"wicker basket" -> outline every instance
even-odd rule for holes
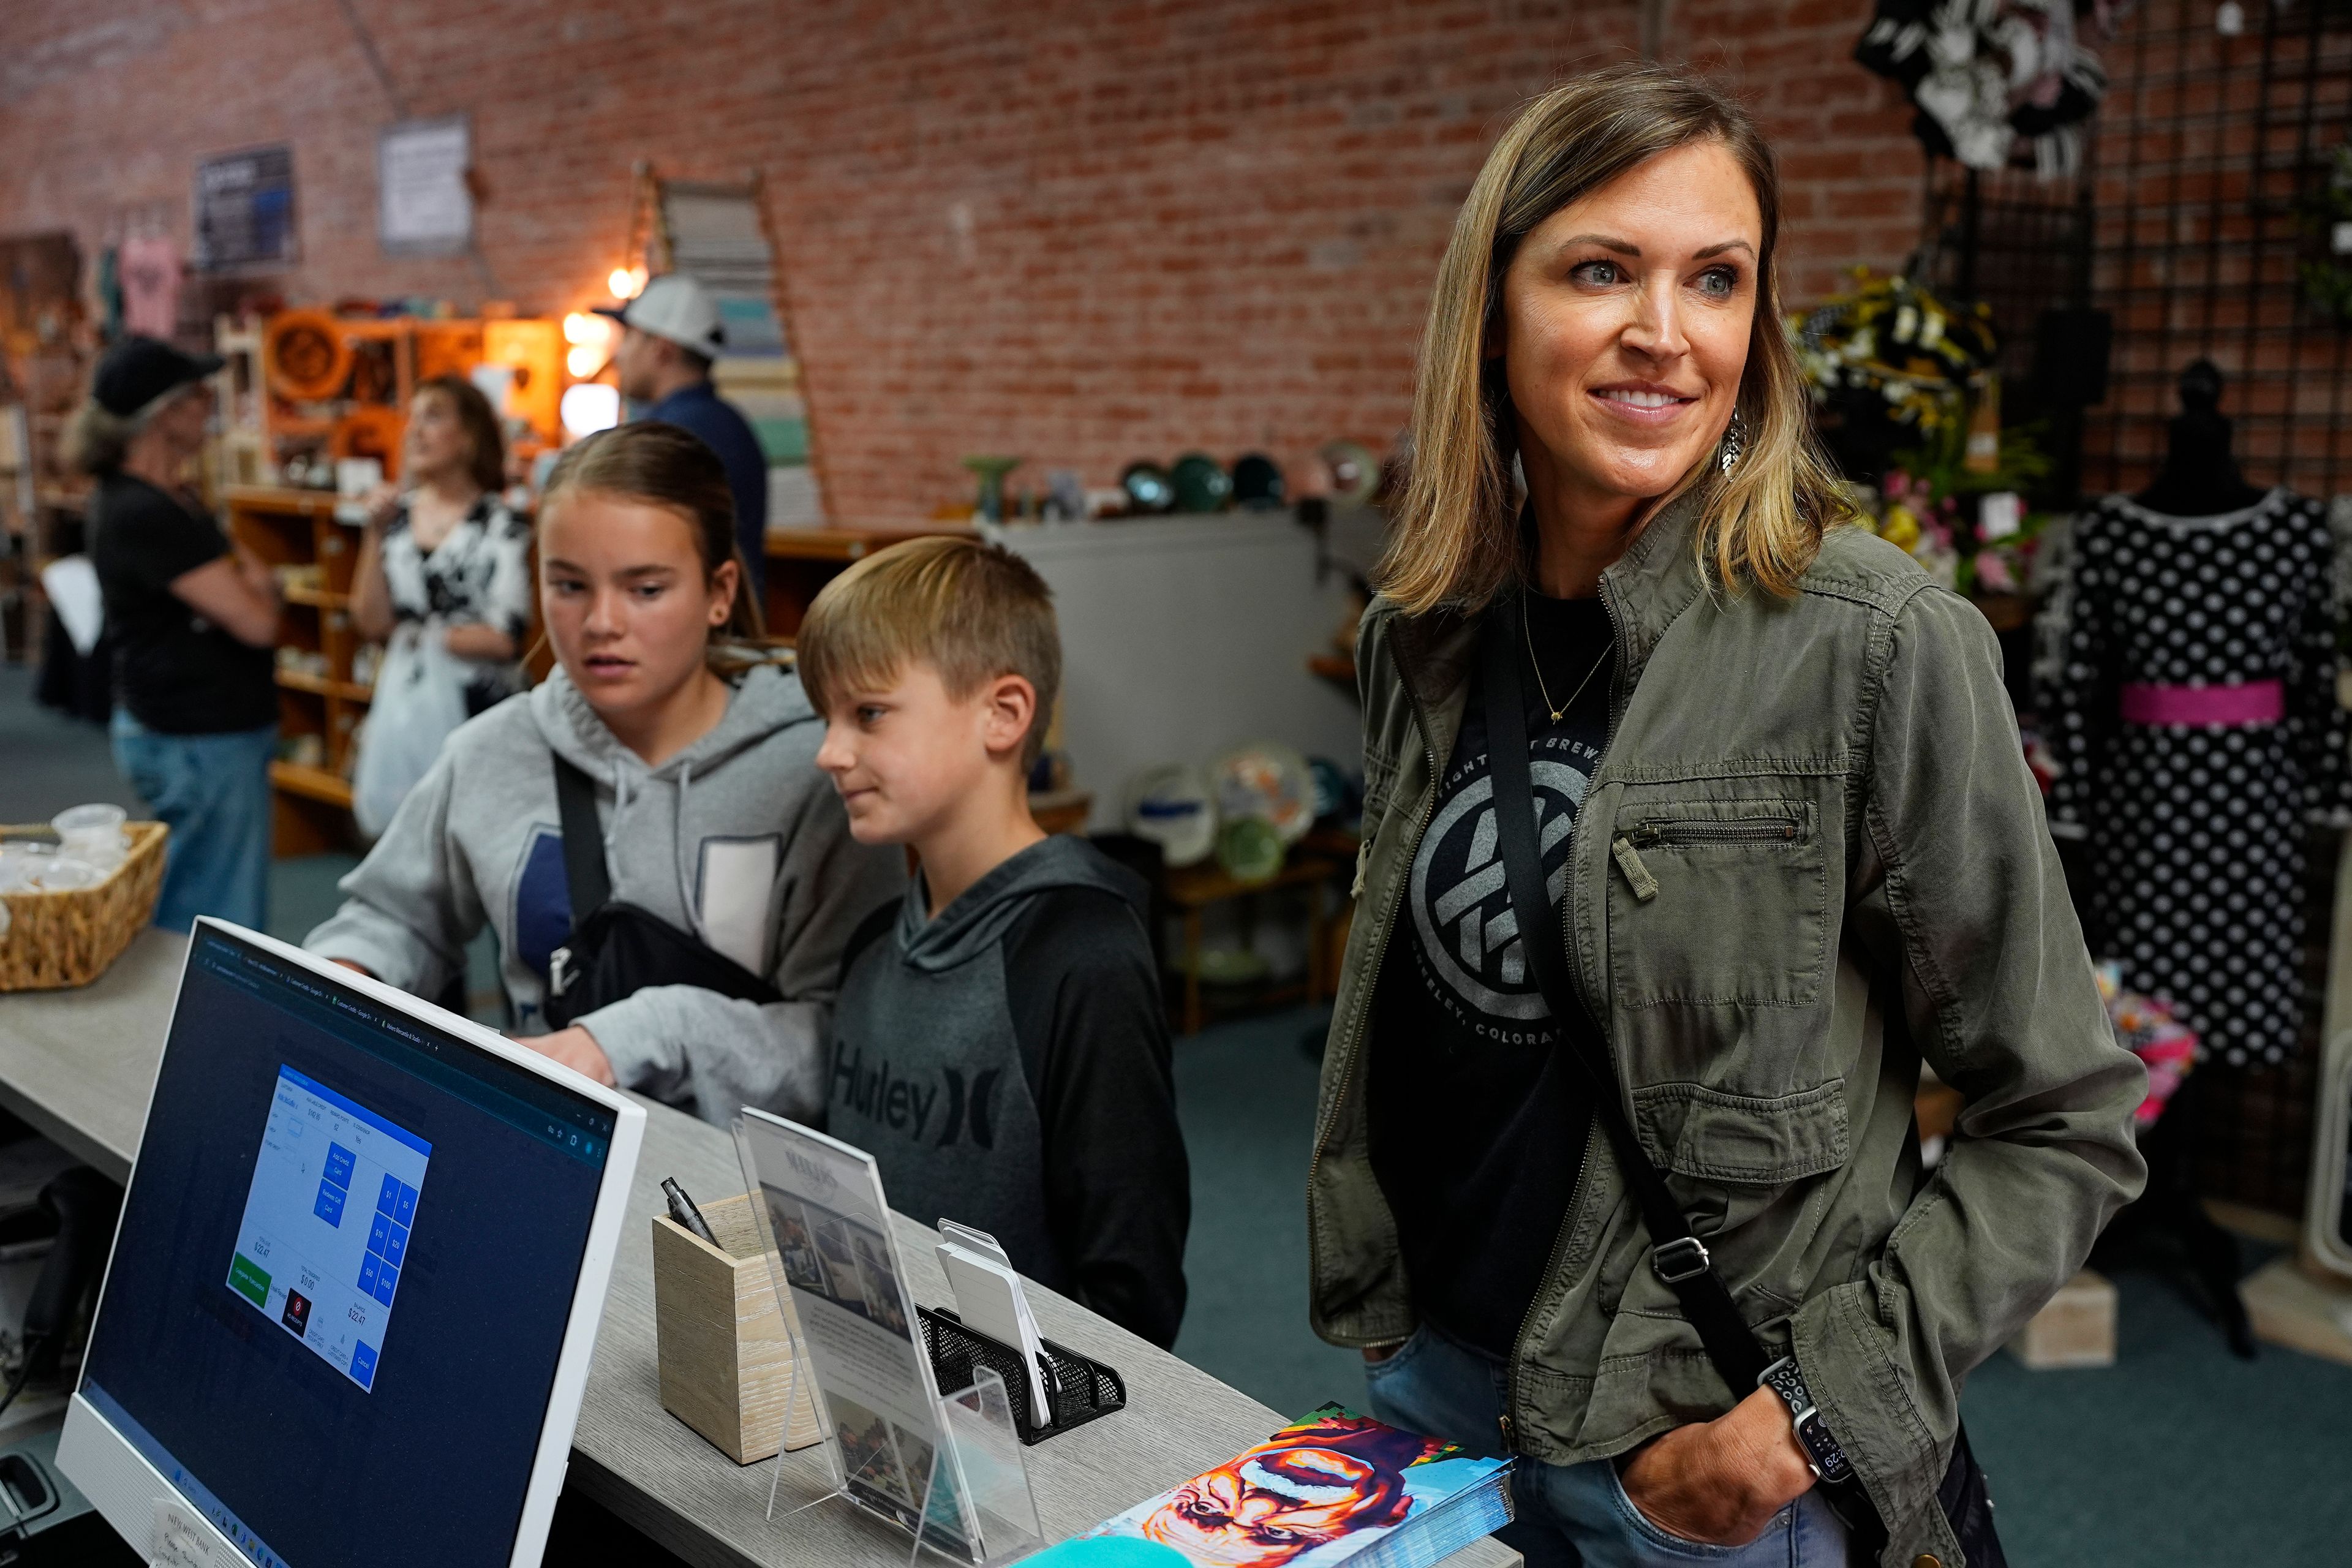
[[[0,898],[11,916],[5,935],[0,935],[0,993],[72,987],[86,984],[103,973],[151,919],[161,889],[168,827],[158,822],[131,822],[123,826],[130,848],[122,864],[95,887],[72,891],[10,893]]]

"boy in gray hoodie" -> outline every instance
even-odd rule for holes
[[[545,1050],[568,1037],[591,1042],[557,1058],[726,1126],[747,1103],[806,1121],[823,1118],[829,1079],[828,1016],[844,942],[861,917],[905,884],[899,851],[860,847],[815,759],[824,727],[793,673],[761,663],[727,680],[706,667],[712,633],[757,630],[742,594],[723,468],[692,436],[660,426],[627,426],[580,444],[552,476],[541,510],[542,596],[561,665],[541,684],[457,730],[365,859],[341,885],[347,902],[304,945],[416,994],[434,995],[463,968],[465,946],[487,922],[496,933],[516,1035]],[[651,984],[579,1017],[552,1037],[545,1013],[551,957],[572,939],[572,911],[553,763],[560,755],[592,780],[612,900],[635,905],[771,983],[782,1000],[761,1004],[686,984]]]
[[[1156,964],[1146,932],[1144,883],[1078,837],[1045,836],[1028,811],[1025,776],[1039,754],[1060,671],[1051,598],[1032,567],[999,547],[940,537],[895,545],[856,565],[820,593],[799,633],[803,674],[828,724],[817,764],[832,775],[861,843],[911,845],[922,868],[904,898],[865,921],[849,942],[836,1008],[828,1131],[874,1154],[893,1205],[927,1222],[951,1218],[993,1234],[1018,1270],[1163,1346],[1172,1343],[1182,1315],[1190,1187]]]

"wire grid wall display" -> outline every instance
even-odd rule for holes
[[[2092,283],[2093,302],[2113,313],[2114,344],[2108,400],[2086,429],[2086,486],[2116,492],[2141,489],[2161,464],[2181,368],[2199,356],[2212,360],[2226,379],[2221,409],[2236,425],[2235,450],[2249,481],[2330,497],[2350,479],[2352,342],[2344,317],[2315,295],[2308,275],[2352,260],[2334,255],[2326,209],[2336,152],[2352,128],[2352,16],[2339,5],[2301,0],[2216,7],[2207,0],[2151,0],[2109,53],[2115,78],[2104,107]],[[2219,30],[2230,19],[2243,30],[2231,37]]]
[[[2003,424],[2031,426],[2054,467],[2037,501],[2069,508],[2078,499],[2084,415],[2077,403],[2053,393],[2080,367],[2054,367],[2044,362],[2050,351],[2069,341],[2052,328],[2053,313],[2077,310],[2089,305],[2095,225],[2092,202],[2095,146],[2092,126],[2084,128],[2082,173],[2073,177],[2044,179],[2020,168],[1979,173],[1946,158],[1931,160],[1927,174],[1925,234],[1917,270],[1947,299],[1980,300],[1990,307],[2000,346],[1995,367],[2001,377]]]
[[[2212,361],[2225,378],[2221,411],[2234,422],[2234,449],[2247,480],[2326,498],[2352,486],[2352,327],[2324,288],[2327,270],[2352,261],[2334,252],[2330,179],[2352,123],[2352,13],[2338,0],[2289,0],[2218,8],[2208,0],[2149,0],[2107,54],[2114,78],[2102,111],[2097,168],[2090,173],[2090,304],[2111,314],[2113,344],[2105,404],[2089,410],[2083,434],[2083,489],[2130,492],[2147,485],[2162,464],[2182,368],[2200,356]],[[2315,828],[2305,889],[2305,1025],[2296,1057],[2277,1068],[2236,1069],[2210,1060],[2202,1066],[2200,1184],[2204,1193],[2277,1213],[2299,1213],[2304,1196],[2336,854],[2334,833]]]

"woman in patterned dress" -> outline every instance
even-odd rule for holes
[[[404,446],[404,486],[380,492],[371,510],[354,576],[350,618],[361,637],[386,644],[368,724],[380,738],[416,718],[400,711],[404,703],[434,703],[448,717],[477,715],[523,688],[520,658],[531,623],[530,528],[503,504],[504,445],[497,416],[484,395],[462,375],[444,375],[422,383],[412,402]],[[400,797],[432,757],[406,743],[402,752],[422,759],[389,785],[372,789],[362,829],[380,832]],[[425,684],[456,685],[462,710]],[[361,768],[369,767],[363,732]]]

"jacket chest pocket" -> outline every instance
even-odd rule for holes
[[[1665,800],[1633,796],[1620,802],[1612,828],[1607,871],[1608,950],[1614,1004],[1621,1008],[1677,1004],[1808,1006],[1819,999],[1826,959],[1828,876],[1814,803],[1797,799]]]

